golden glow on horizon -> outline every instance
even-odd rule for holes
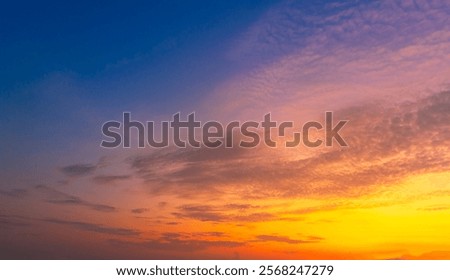
[[[241,258],[332,259],[441,258],[450,258],[450,209],[447,203],[450,195],[450,172],[443,172],[410,176],[397,184],[381,186],[382,192],[357,198],[335,197],[324,199],[267,199],[248,201],[236,201],[235,197],[218,201],[212,200],[204,205],[250,204],[259,206],[250,210],[236,209],[220,210],[220,215],[231,217],[219,222],[206,219],[200,220],[187,217],[166,219],[174,209],[165,209],[149,220],[124,218],[116,221],[123,226],[135,228],[145,233],[136,242],[144,240],[158,240],[163,243],[168,241],[160,240],[161,236],[168,232],[179,233],[179,240],[224,241],[243,243],[239,245],[219,245],[220,252],[215,248],[201,250],[194,253],[185,252],[189,257],[202,256],[221,258],[227,257],[234,258],[236,253]],[[272,214],[272,218],[252,221],[249,217],[262,211]],[[188,201],[172,198],[172,204],[189,204]],[[222,235],[201,235],[206,232],[225,233]],[[159,227],[155,227],[155,221],[159,222]],[[174,225],[165,225],[169,221]]]

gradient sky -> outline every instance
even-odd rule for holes
[[[358,1],[242,1],[134,1],[6,3],[0,11],[0,208],[0,259],[370,259],[450,259],[450,3],[444,0]],[[262,145],[254,149],[136,149],[100,149],[102,123],[120,119],[124,111],[131,112],[134,119],[145,121],[169,120],[176,111],[186,115],[194,111],[200,120],[261,120],[269,111],[275,120],[302,122],[323,119],[324,111],[333,111],[336,118],[350,121],[342,132],[350,147],[271,149]]]

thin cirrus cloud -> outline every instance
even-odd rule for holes
[[[399,101],[432,91],[436,92],[448,88],[450,37],[450,29],[446,22],[450,14],[450,7],[447,1],[429,1],[423,0],[410,4],[406,1],[390,1],[366,3],[346,1],[345,5],[329,5],[323,8],[328,16],[314,16],[302,2],[286,2],[270,10],[241,36],[232,53],[237,59],[247,61],[249,55],[259,62],[248,74],[236,76],[222,83],[205,103],[210,108],[215,101],[221,104],[220,108],[215,108],[214,112],[223,116],[257,117],[266,112],[275,112],[282,117],[295,117],[308,116],[326,108],[336,110],[359,103],[384,98],[394,99]]]

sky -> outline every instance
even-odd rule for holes
[[[17,2],[4,4],[0,14],[0,259],[450,259],[450,82],[450,3],[444,0],[342,1],[242,1],[71,1]],[[267,112],[277,121],[294,121],[296,125],[313,120],[323,120],[326,111],[332,111],[336,120],[348,120],[342,132],[349,147],[321,147],[271,148],[261,145],[251,149],[199,148],[102,148],[102,125],[109,120],[121,120],[124,112],[130,112],[133,119],[141,121],[169,121],[177,111],[184,118],[193,111],[200,121],[260,121]]]

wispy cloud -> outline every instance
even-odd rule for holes
[[[225,240],[208,240],[197,238],[199,239],[191,238],[195,236],[188,235],[183,237],[178,234],[164,234],[163,232],[159,239],[155,239],[137,242],[133,241],[112,240],[111,243],[126,246],[145,248],[149,250],[151,255],[160,256],[162,254],[157,252],[164,252],[164,254],[178,252],[184,252],[188,255],[191,255],[191,252],[202,251],[211,248],[222,248],[220,247],[233,248],[245,245],[246,242]],[[178,256],[182,256],[184,254],[178,254]]]
[[[0,224],[5,228],[13,228],[18,227],[31,226],[31,224],[30,220],[24,217],[16,215],[10,215],[0,214]]]
[[[426,211],[446,211],[450,210],[450,206],[448,205],[433,205],[435,206],[431,206],[420,208],[417,210]]]
[[[230,213],[230,208],[226,207],[203,205],[183,205],[178,208],[178,212],[173,212],[172,215],[180,219],[191,219],[203,221],[208,222],[232,222],[237,223],[246,222],[250,223],[255,222],[261,222],[275,220],[281,220],[281,218],[277,216],[273,213],[265,212],[257,212],[251,211]]]
[[[131,178],[131,176],[127,175],[98,175],[100,176],[95,176],[93,179],[94,182],[100,184],[112,184],[116,182],[123,181]]]
[[[0,195],[1,195],[13,198],[22,198],[27,196],[28,195],[28,191],[25,189],[10,189],[6,190],[0,190]]]
[[[445,1],[413,1],[418,4],[409,5],[406,1],[388,1],[378,2],[356,1],[341,1],[336,5],[313,4],[300,1],[285,1],[271,9],[245,32],[230,53],[238,61],[243,61],[254,66],[248,72],[234,77],[217,87],[215,93],[204,104],[212,109],[211,104],[220,104],[209,113],[216,116],[248,118],[257,117],[266,112],[273,112],[283,117],[310,116],[320,110],[336,110],[363,102],[384,98],[399,100],[433,91],[437,91],[448,88],[450,37],[450,28],[446,22],[450,14],[450,5]]]
[[[264,242],[278,242],[290,244],[300,244],[315,243],[320,242],[316,239],[308,240],[292,239],[288,237],[284,236],[270,235],[260,235],[256,236],[257,240],[255,241]]]
[[[84,200],[77,196],[71,195],[65,193],[44,185],[38,185],[34,188],[45,196],[44,200],[49,203],[61,205],[74,206],[78,206],[85,207],[92,210],[103,212],[112,212],[116,211],[116,208],[112,206],[102,204],[92,203]]]
[[[141,214],[146,212],[150,210],[147,208],[134,208],[136,209],[132,209],[131,212],[135,214]]]
[[[95,165],[89,164],[76,164],[67,166],[61,168],[61,170],[65,175],[73,177],[85,176],[91,174],[95,171],[96,167]]]
[[[140,156],[133,159],[130,166],[136,170],[136,175],[146,181],[145,187],[155,194],[171,194],[183,196],[197,196],[203,193],[219,196],[231,191],[248,198],[358,196],[377,191],[377,186],[393,183],[413,174],[447,171],[450,165],[449,150],[450,131],[448,121],[450,117],[450,92],[445,91],[416,100],[399,104],[373,103],[346,108],[336,113],[338,117],[350,120],[344,134],[350,146],[345,149],[332,148],[300,159],[281,153],[274,157],[268,157],[270,150],[262,148],[254,151],[230,151],[231,155],[222,158],[219,150],[216,157],[207,157],[209,153],[214,154],[215,150],[188,150],[168,152],[157,152],[148,156]],[[183,211],[198,215],[198,219],[223,220],[219,213],[188,207]]]
[[[106,226],[101,225],[77,221],[70,221],[51,218],[41,220],[46,222],[65,226],[69,226],[81,230],[105,234],[117,235],[122,236],[136,236],[140,234],[140,232],[136,230],[126,228],[122,228]]]

